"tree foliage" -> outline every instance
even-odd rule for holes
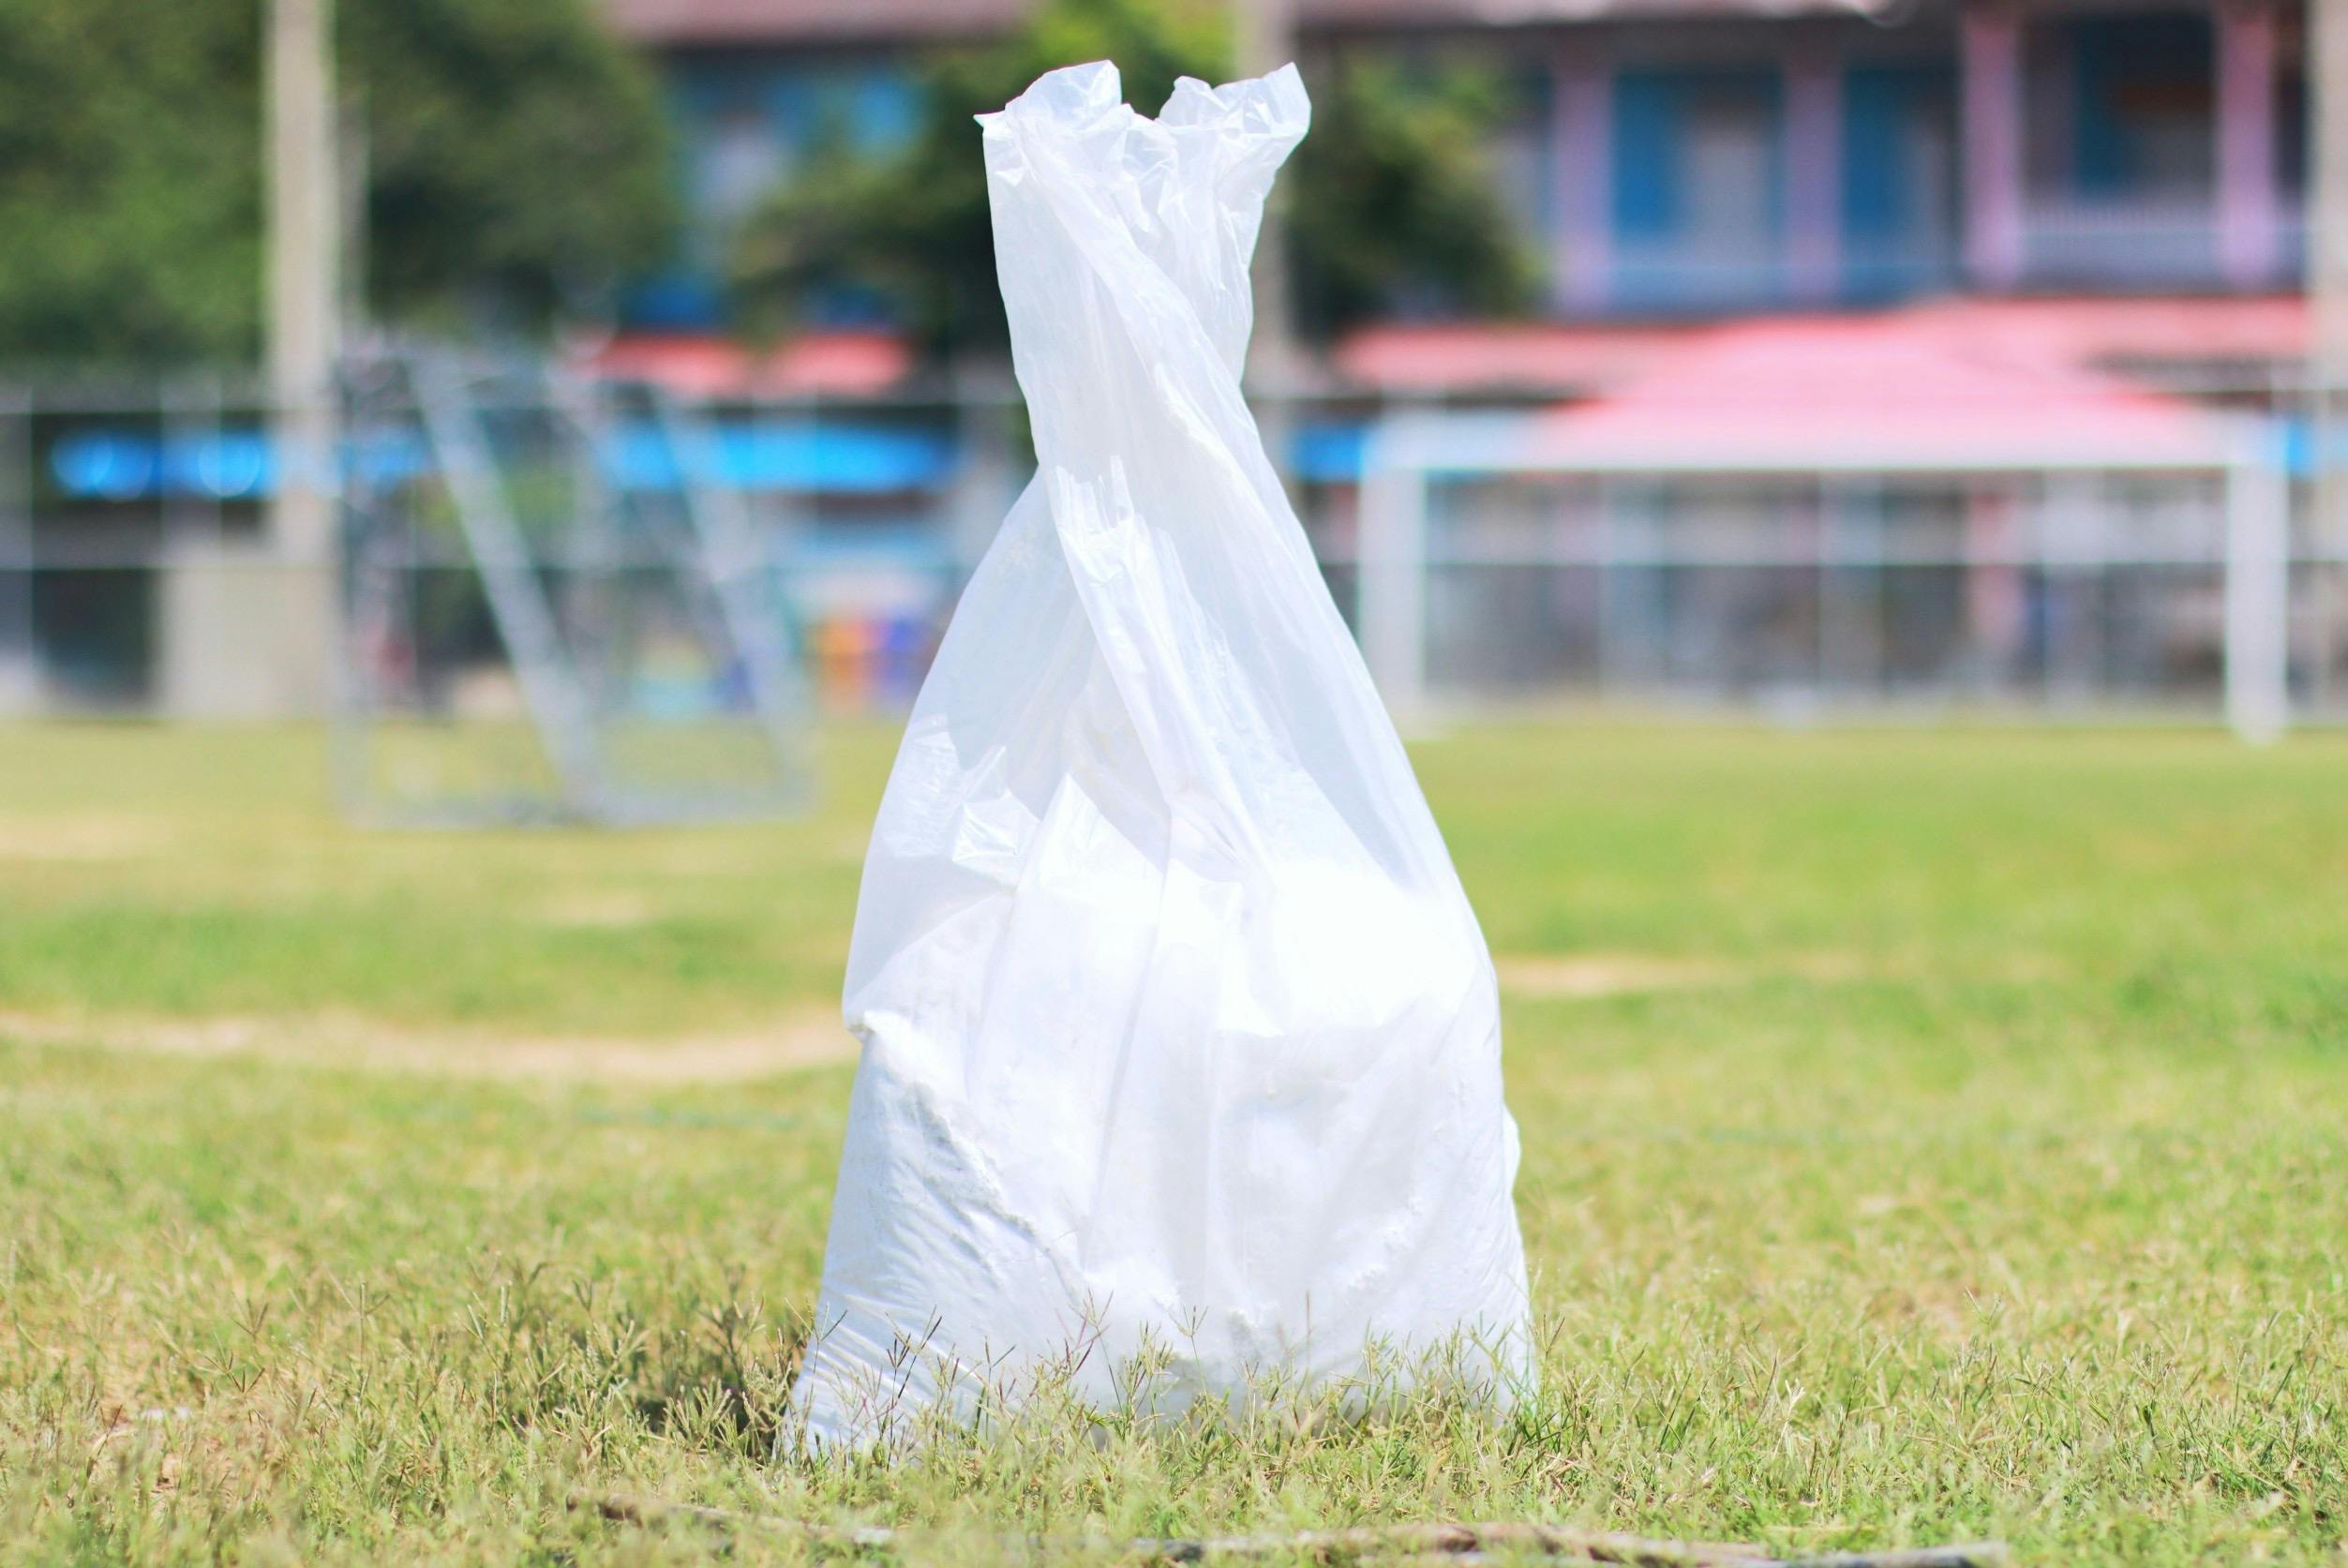
[[[0,359],[79,363],[249,362],[259,351],[262,304],[264,0],[0,0]],[[656,94],[647,72],[602,26],[586,0],[345,0],[336,18],[342,97],[366,156],[366,275],[371,306],[395,318],[533,329],[565,307],[591,304],[613,278],[658,260],[669,231],[666,157]]]
[[[611,35],[590,0],[402,0],[396,5],[345,4],[341,44],[346,71],[362,87],[368,177],[370,302],[394,317],[452,318],[531,331],[566,309],[598,308],[616,281],[653,266],[666,256],[673,214],[672,173],[658,92],[647,65]]]
[[[1288,215],[1300,331],[1324,337],[1367,317],[1400,307],[1497,317],[1526,308],[1535,286],[1532,259],[1485,170],[1489,132],[1504,105],[1489,73],[1463,67],[1413,72],[1393,62],[1367,56],[1353,58],[1314,86],[1314,127],[1293,158]]]
[[[1219,7],[1174,7],[1145,0],[1046,0],[1017,33],[996,45],[939,54],[925,69],[923,118],[906,146],[890,156],[860,155],[829,138],[744,225],[733,249],[732,280],[743,321],[756,332],[781,329],[831,289],[879,292],[923,342],[942,351],[998,351],[1008,336],[995,270],[981,150],[972,115],[999,108],[1048,68],[1102,57],[1118,63],[1129,100],[1145,108],[1163,101],[1181,74],[1219,80],[1229,74]],[[1333,62],[1312,81],[1316,123],[1286,176],[1292,266],[1300,325],[1322,336],[1397,304],[1427,304],[1492,314],[1519,309],[1530,296],[1531,266],[1485,169],[1484,140],[1499,106],[1488,79],[1468,68],[1422,75],[1372,60]]]
[[[260,158],[261,32],[255,5],[150,0],[0,0],[0,357],[53,361],[249,357],[256,337],[262,258]]]

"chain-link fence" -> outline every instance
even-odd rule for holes
[[[527,620],[497,613],[495,545],[468,535],[450,445],[477,440],[580,692],[598,712],[714,709],[745,677],[706,654],[710,614],[784,648],[813,703],[830,711],[902,708],[916,688],[956,592],[1032,463],[1013,388],[872,398],[664,402],[640,390],[511,376],[451,393],[458,425],[435,434],[420,390],[355,382],[343,444],[340,561],[304,560],[269,533],[276,470],[265,404],[253,387],[224,381],[0,388],[0,710],[263,716],[320,711],[340,694],[417,717],[531,718]],[[1428,459],[1420,523],[1400,559],[1364,531],[1393,406],[1350,395],[1284,400],[1261,411],[1338,603],[1367,635],[1404,645],[1426,701],[1451,704],[1586,699],[1794,713],[1979,708],[2056,717],[2220,714],[2228,665],[2229,470],[2188,466],[1707,470],[1700,450],[1657,471]],[[2289,514],[2283,654],[2292,717],[2305,723],[2348,715],[2348,535],[2322,516],[2303,400],[2269,386],[2203,385],[2187,400],[2248,431]],[[1467,441],[1496,419],[1540,422],[1555,402],[1430,409]],[[740,557],[679,571],[687,542]]]

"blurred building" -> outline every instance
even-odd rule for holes
[[[1457,693],[1597,688],[1650,695],[2059,696],[2160,704],[2215,691],[2222,660],[2221,510],[2210,483],[2173,474],[2026,471],[1980,461],[2002,430],[2074,428],[2090,381],[2116,400],[2176,404],[2175,428],[2226,447],[2225,411],[2252,410],[2286,441],[2308,335],[2300,278],[2306,165],[2305,7],[2289,0],[2140,5],[2087,0],[1297,0],[1298,52],[1306,61],[1368,51],[1480,60],[1513,90],[1492,158],[1503,194],[1547,271],[1543,320],[1488,324],[1394,317],[1334,347],[1324,400],[1289,426],[1308,527],[1349,613],[1363,598],[1360,488],[1382,408],[1518,409],[1535,431],[1563,412],[1607,424],[1622,412],[1668,435],[1671,472],[1456,476],[1432,496],[1422,582],[1411,603],[1426,678]],[[695,236],[675,272],[638,293],[621,351],[636,370],[687,379],[719,321],[716,268],[729,227],[823,134],[884,150],[913,126],[923,50],[1011,26],[1017,0],[606,0],[616,25],[661,59],[680,134]],[[2348,614],[2338,563],[2303,539],[2294,619],[2303,694],[2348,691]],[[1704,471],[1759,426],[1807,423],[1814,471]],[[1934,429],[1966,463],[1883,473],[1885,427]],[[1771,317],[1763,352],[1742,351],[1737,321]],[[1821,376],[1842,396],[1839,414],[1809,396]]]
[[[1451,321],[1398,310],[1332,347],[1316,387],[1273,428],[1339,606],[1398,605],[1425,683],[1458,696],[1590,691],[1636,698],[2205,706],[2222,684],[2229,587],[2223,476],[2133,460],[2082,469],[2020,439],[2032,431],[2168,430],[2181,448],[2263,453],[2294,505],[2285,605],[2290,684],[2302,713],[2348,714],[2348,545],[2312,520],[2302,266],[2308,164],[2305,0],[1294,0],[1304,61],[1365,51],[1478,58],[1513,87],[1492,160],[1503,194],[1546,269],[1545,310],[1529,321]],[[733,227],[827,137],[883,152],[918,125],[924,52],[1015,25],[1022,0],[603,0],[614,25],[658,59],[676,126],[689,230],[671,268],[636,287],[593,369],[665,388],[710,426],[706,479],[742,497],[794,606],[818,689],[838,705],[902,702],[965,571],[1023,478],[1018,411],[1007,390],[939,384],[870,303],[842,294],[796,339],[755,351],[726,336],[721,278]],[[251,534],[274,476],[249,392],[196,387],[146,405],[43,394],[0,404],[0,706],[117,704],[193,712],[231,708],[215,647],[241,602],[217,562]],[[1363,495],[1396,417],[1479,455],[1473,470],[1432,468],[1406,594],[1381,598]],[[1653,464],[1561,469],[1556,451],[1608,453],[1627,429],[1656,449]],[[451,659],[499,645],[481,603]],[[621,487],[657,485],[616,449],[600,465]],[[1753,462],[1761,429],[1804,462]]]
[[[2143,6],[2089,0],[1985,4],[1894,0],[1298,0],[1301,55],[1369,49],[1476,54],[1514,83],[1518,112],[1497,152],[1505,194],[1548,259],[1552,312],[1563,321],[1717,314],[1760,308],[1877,305],[1958,287],[1984,293],[2252,294],[2289,286],[2298,275],[2305,168],[2304,7],[2288,0]],[[662,59],[684,147],[686,186],[698,242],[678,271],[636,302],[641,325],[690,329],[718,324],[710,266],[720,236],[819,133],[882,148],[909,132],[920,90],[914,62],[921,49],[1006,27],[1022,8],[1012,0],[606,0],[616,25]]]

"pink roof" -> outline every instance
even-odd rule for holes
[[[1894,0],[1295,0],[1300,22],[1308,28],[1331,31],[1377,28],[1540,25],[1623,18],[1651,19],[1842,15],[1870,16],[1892,9]]]
[[[755,352],[727,338],[698,336],[622,335],[585,357],[590,372],[618,379],[653,382],[679,396],[693,397],[751,396],[870,396],[882,393],[905,379],[913,366],[913,353],[900,338],[889,334],[837,332],[807,334],[764,352]]]
[[[1915,307],[1921,317],[1943,321],[1967,335],[2012,337],[2082,363],[2299,360],[2311,345],[2311,315],[2304,295],[2285,294],[2262,296],[2116,297],[1946,300]]]
[[[1336,368],[1347,380],[1390,393],[1432,393],[1457,390],[1538,392],[1586,391],[1618,382],[1705,329],[1692,325],[1630,326],[1542,322],[1383,324],[1358,329],[1337,345],[1332,355]]]
[[[2220,465],[2231,453],[2229,426],[2187,401],[2066,361],[2058,347],[2023,334],[1980,335],[1959,314],[1937,319],[1928,312],[1907,317],[1757,321],[1721,327],[1663,356],[1607,396],[1544,414],[1528,432],[1531,456],[1560,467],[1638,471],[1880,470]]]
[[[755,43],[813,44],[933,39],[1006,32],[1028,7],[1028,0],[602,0],[606,12],[621,35],[647,43],[673,46]]]
[[[2015,342],[2077,364],[2298,360],[2311,340],[2308,306],[2300,295],[2241,298],[1952,299],[1927,303],[1863,320],[1932,321],[1970,339]],[[1621,382],[1663,357],[1721,330],[1706,322],[1654,324],[1500,322],[1370,326],[1349,336],[1334,351],[1336,367],[1349,380],[1378,390],[1403,393],[1488,391],[1586,393]]]

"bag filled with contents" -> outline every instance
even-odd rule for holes
[[[845,982],[845,1019],[862,1040],[815,1329],[796,1397],[816,1442],[887,1441],[928,1408],[966,1415],[1022,1396],[1050,1366],[1100,1403],[1130,1396],[1137,1356],[1154,1361],[1153,1405],[1354,1377],[1440,1366],[1504,1399],[1529,1377],[1527,1280],[1511,1196],[1518,1138],[1503,1100],[1496,984],[1485,943],[1404,753],[1276,477],[1239,387],[1252,316],[1249,269],[1265,198],[1309,115],[1294,68],[1218,88],[1185,79],[1155,121],[1125,105],[1114,66],[1058,69],[981,123],[999,275],[1039,466],[968,584],[911,718],[870,842]]]

